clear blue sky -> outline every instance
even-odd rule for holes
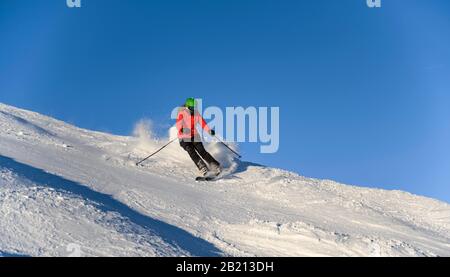
[[[83,127],[120,134],[130,134],[135,122],[142,117],[153,118],[161,132],[172,123],[169,118],[170,110],[188,96],[203,97],[206,105],[229,106],[279,106],[281,110],[281,143],[279,153],[271,155],[258,154],[259,145],[241,145],[246,160],[292,170],[307,176],[332,179],[349,184],[404,190],[441,199],[450,202],[450,0],[384,0],[382,9],[368,9],[364,0],[296,0],[292,1],[240,0],[163,0],[153,1],[131,0],[84,0],[82,9],[67,9],[64,0],[0,0],[0,101],[9,104],[47,114]]]

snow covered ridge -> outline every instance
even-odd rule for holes
[[[149,160],[139,168],[134,165],[135,161],[162,145],[166,140],[156,140],[147,132],[141,130],[138,137],[126,137],[84,130],[54,119],[35,113],[0,104],[0,256],[275,256],[450,256],[450,204],[400,191],[390,191],[347,186],[330,181],[307,178],[282,170],[234,160],[215,144],[208,145],[209,150],[230,167],[228,176],[214,183],[197,183],[192,180],[196,173],[186,154],[176,143],[164,150],[164,154]]]

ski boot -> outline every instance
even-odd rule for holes
[[[209,172],[207,167],[203,167],[198,171],[200,171],[200,175],[204,177],[205,177],[207,176]]]
[[[222,168],[220,164],[212,163],[210,166],[211,172],[214,174],[212,175],[219,176],[221,174],[222,170]]]

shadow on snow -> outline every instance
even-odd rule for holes
[[[158,236],[175,248],[180,248],[188,252],[194,256],[217,256],[221,255],[221,251],[212,244],[185,231],[177,227],[144,215],[136,211],[109,195],[98,192],[76,182],[68,180],[58,176],[16,161],[10,158],[6,157],[0,155],[0,167],[8,168],[17,174],[30,180],[40,185],[48,187],[64,192],[68,192],[79,196],[86,200],[98,203],[98,208],[105,212],[115,212],[128,219],[133,223],[142,227]]]
[[[0,251],[0,257],[3,258],[22,258],[29,257],[29,256],[21,254],[13,253],[9,253]]]

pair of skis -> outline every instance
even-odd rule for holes
[[[229,168],[223,168],[220,172],[219,174],[215,175],[200,176],[196,178],[196,181],[199,182],[205,182],[214,181],[226,178],[233,172],[233,169]]]
[[[209,182],[214,181],[219,177],[217,176],[198,176],[200,177],[196,177],[195,181],[198,182]]]
[[[207,182],[214,181],[221,178],[222,176],[223,178],[223,172],[220,172],[220,173],[216,175],[212,175],[202,176],[196,177],[195,181],[198,182]]]

